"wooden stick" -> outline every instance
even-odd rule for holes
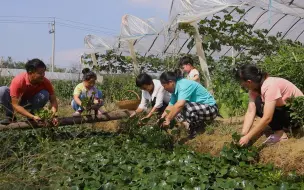
[[[116,120],[128,117],[135,111],[123,110],[118,110],[120,111],[115,111],[103,113],[102,115],[96,115],[98,116],[92,115],[85,115],[77,117],[66,117],[58,118],[58,123],[60,123],[56,127],[60,126],[64,126],[78,124],[91,123],[108,121],[112,120]],[[55,127],[52,123],[46,122],[48,123],[42,122],[38,123],[34,121],[22,121],[18,122],[12,123],[8,125],[0,125],[0,131],[18,129],[29,129],[47,127]]]

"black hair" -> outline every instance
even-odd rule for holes
[[[139,74],[136,78],[136,86],[140,88],[141,87],[144,85],[149,85],[153,84],[153,81],[151,76],[145,73],[143,73]]]
[[[84,81],[88,81],[92,79],[93,78],[97,79],[97,75],[92,71],[88,68],[84,68],[82,71],[83,75],[83,79]]]
[[[247,64],[242,66],[236,71],[236,79],[240,81],[245,81],[250,80],[254,82],[255,83],[259,84],[259,91],[265,79],[267,78],[268,74],[269,73],[264,72],[255,65],[251,64]]]
[[[160,80],[162,84],[166,84],[170,81],[174,81],[175,82],[179,79],[183,78],[182,73],[180,69],[175,69],[177,70],[164,72],[160,75]]]
[[[33,72],[35,72],[38,68],[42,68],[46,69],[46,66],[44,62],[39,59],[36,58],[28,61],[27,62],[25,65],[25,68],[28,73]]]
[[[194,62],[193,64],[193,59],[189,56],[186,56],[182,57],[179,61],[179,65],[181,66],[189,64],[192,66],[193,66]]]

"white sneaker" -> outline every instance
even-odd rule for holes
[[[101,115],[105,113],[102,109],[97,110],[95,111],[95,115]]]
[[[80,117],[81,116],[81,112],[77,111],[74,113],[73,112],[73,117]]]

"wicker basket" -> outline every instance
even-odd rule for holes
[[[135,100],[124,100],[118,101],[117,100],[116,105],[121,109],[136,110],[137,109],[141,101],[139,96],[135,91],[129,90],[126,92],[131,92],[135,94],[137,97],[137,99]]]

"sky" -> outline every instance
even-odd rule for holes
[[[119,36],[121,19],[124,14],[130,14],[142,18],[156,17],[167,21],[168,17],[171,0],[89,0],[85,1],[81,0],[1,0],[0,23],[0,57],[6,58],[10,56],[17,61],[24,61],[34,58],[39,58],[49,65],[52,53],[52,35],[48,33],[51,28],[50,22],[52,21],[52,17],[56,17],[55,40],[56,47],[55,54],[55,66],[69,68],[79,65],[80,56],[84,51],[84,37],[88,34],[93,34],[99,36]]]

